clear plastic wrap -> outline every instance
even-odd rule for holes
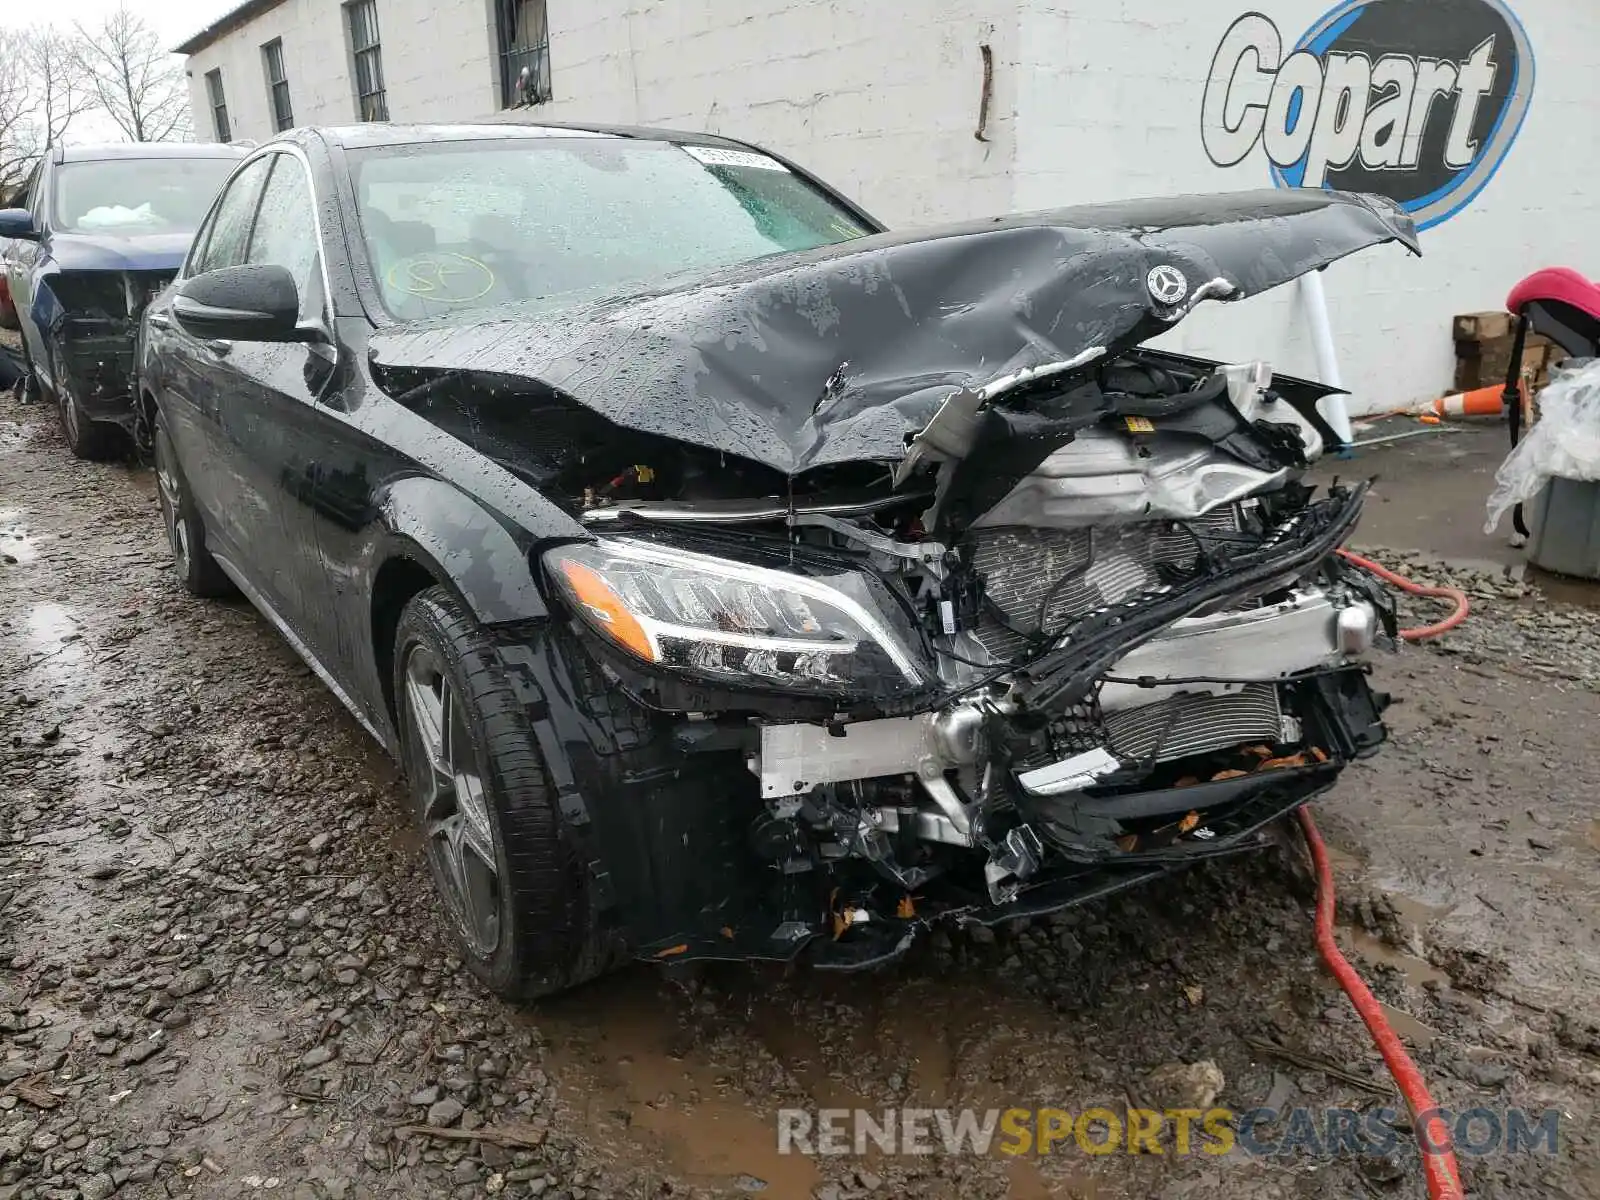
[[[1496,485],[1488,500],[1485,532],[1492,534],[1507,511],[1534,498],[1551,477],[1588,482],[1600,481],[1600,359],[1573,359],[1552,370],[1551,379],[1539,396],[1539,418],[1496,471]]]

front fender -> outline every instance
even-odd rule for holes
[[[516,538],[503,522],[460,490],[439,479],[417,476],[397,480],[384,486],[376,495],[378,522],[383,534],[374,544],[369,579],[387,559],[398,556],[415,559],[439,580],[454,589],[482,625],[492,625],[546,618],[549,611],[537,587],[529,561],[530,538]]]
[[[50,284],[59,272],[52,261],[44,259],[28,266],[25,271],[13,276],[13,300],[18,314],[20,330],[35,370],[50,387],[55,387],[47,337],[63,317],[64,311]],[[18,297],[14,283],[20,276],[26,288],[26,295]]]

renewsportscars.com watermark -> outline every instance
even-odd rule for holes
[[[837,1156],[876,1153],[908,1155],[1045,1155],[1050,1153],[1213,1155],[1240,1153],[1258,1157],[1301,1155],[1314,1157],[1381,1156],[1413,1145],[1427,1153],[1444,1149],[1433,1141],[1434,1117],[1449,1131],[1457,1156],[1557,1152],[1561,1112],[1552,1108],[1538,1113],[1515,1108],[1432,1109],[1420,1114],[1414,1124],[1403,1109],[1310,1108],[1233,1110],[1224,1108],[1124,1109],[1092,1108],[1075,1113],[1059,1108],[957,1109],[939,1108],[839,1109],[780,1109],[777,1118],[777,1147],[780,1154]]]

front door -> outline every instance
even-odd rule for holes
[[[270,155],[271,168],[244,255],[246,264],[282,266],[292,274],[300,297],[300,325],[319,329],[328,337],[313,343],[234,342],[225,360],[228,384],[217,398],[219,451],[216,457],[217,489],[226,502],[230,538],[240,556],[239,567],[320,661],[329,660],[329,594],[317,544],[311,506],[323,425],[327,418],[317,402],[334,377],[336,360],[325,298],[317,223],[308,173],[301,160],[289,152]]]

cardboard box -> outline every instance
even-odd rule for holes
[[[1453,391],[1465,392],[1505,382],[1515,341],[1515,319],[1507,312],[1482,312],[1457,315],[1452,321],[1457,360]],[[1519,372],[1535,392],[1548,381],[1549,368],[1564,356],[1564,352],[1540,335],[1530,333],[1525,341]]]

